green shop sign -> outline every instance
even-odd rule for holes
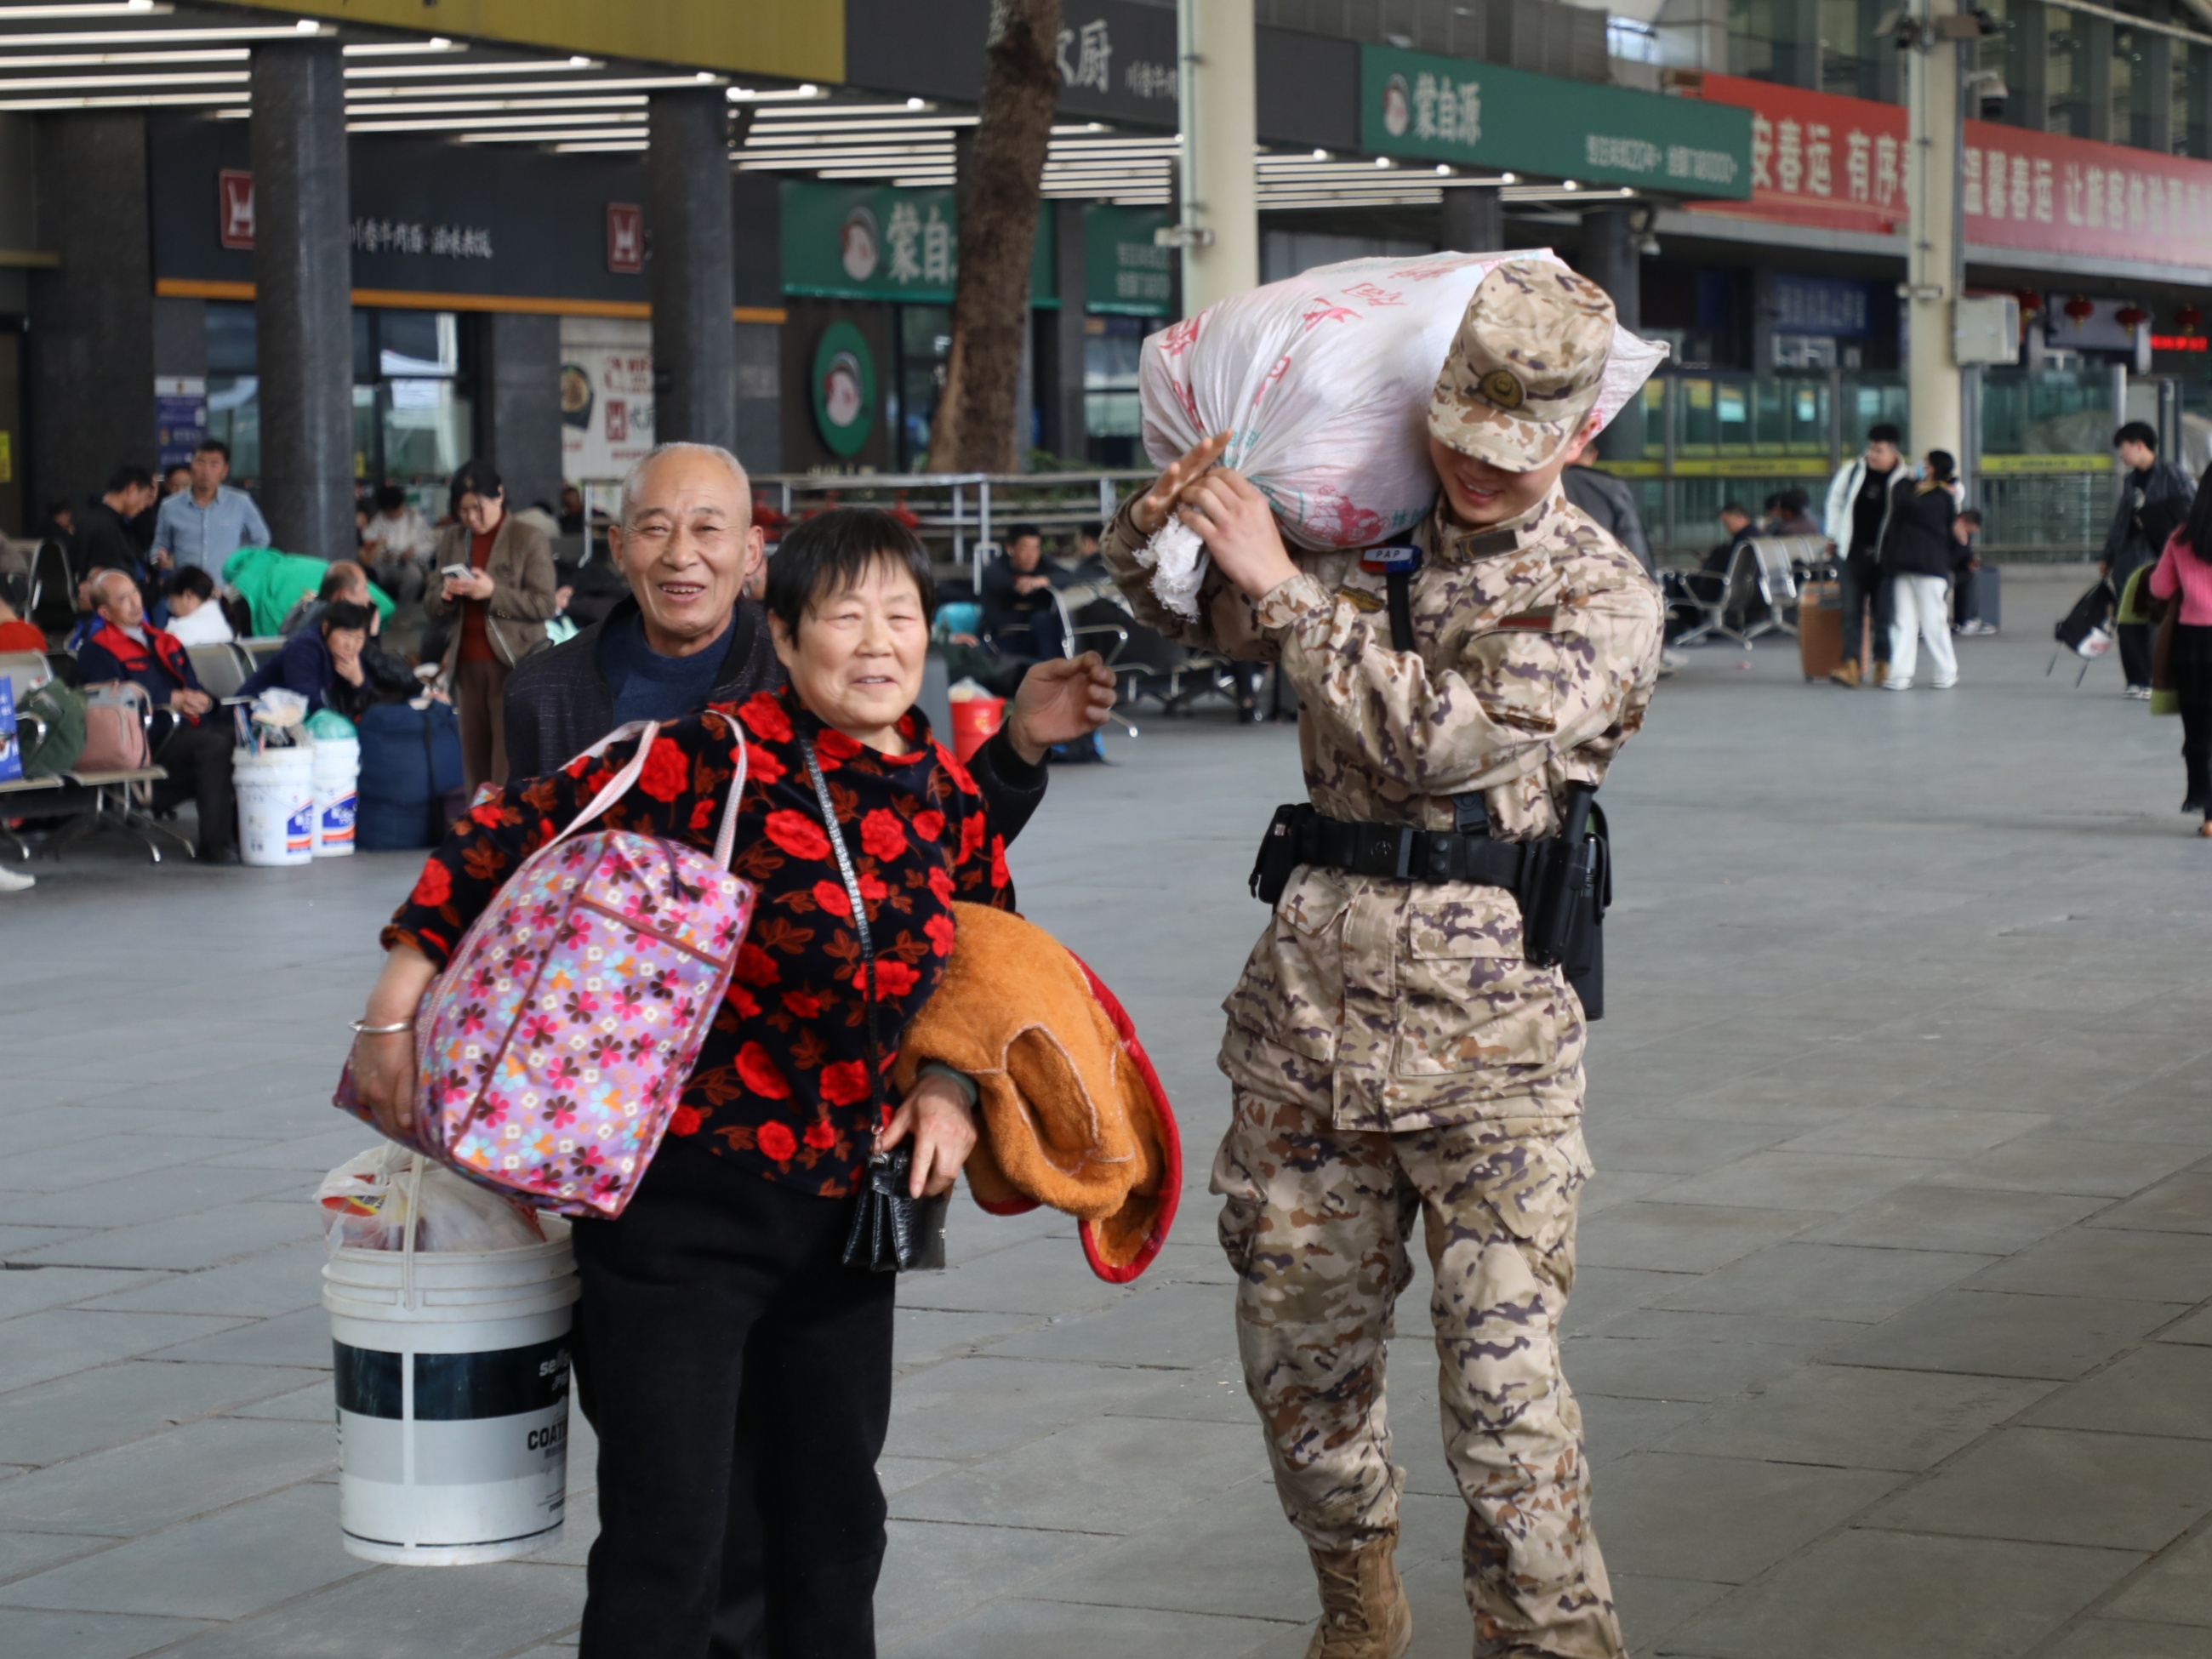
[[[944,305],[952,301],[958,252],[953,191],[839,185],[793,179],[781,185],[781,287],[787,295]],[[1032,253],[1030,285],[1033,306],[1057,305],[1053,263],[1052,215],[1041,212]]]
[[[1085,308],[1088,312],[1163,318],[1171,315],[1174,250],[1157,244],[1154,233],[1171,223],[1167,213],[1097,204],[1085,209],[1084,221]]]
[[[1750,198],[1751,114],[1743,108],[1556,77],[1381,46],[1362,45],[1360,128],[1362,148],[1378,155],[1483,166],[1585,182],[1641,186],[1705,199]]]

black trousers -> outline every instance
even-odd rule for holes
[[[1858,663],[1863,619],[1871,611],[1871,654],[1873,662],[1886,663],[1889,660],[1889,629],[1892,618],[1887,585],[1874,561],[1844,560],[1840,569],[1839,589],[1843,610],[1842,652],[1844,661]]]
[[[169,773],[167,779],[154,787],[155,804],[165,809],[190,798],[195,804],[199,825],[196,853],[202,860],[218,857],[233,848],[236,841],[233,766],[235,740],[228,710],[219,708],[196,726],[179,721],[154,751],[154,762]]]
[[[577,1223],[574,1237],[583,1293],[579,1308],[579,1389],[599,1437],[600,1533],[590,1553],[580,1659],[873,1659],[872,1599],[884,1547],[885,1506],[874,1468],[889,1426],[895,1277],[844,1267],[839,1258],[853,1204],[776,1186],[696,1148],[666,1141],[620,1220]]]
[[[2149,623],[2117,623],[2115,629],[2118,649],[2125,683],[2130,686],[2148,686],[2152,683],[2154,627]]]
[[[2176,623],[2168,665],[2177,694],[2183,730],[2182,751],[2187,780],[2185,799],[2204,803],[2204,818],[2212,823],[2212,627]]]

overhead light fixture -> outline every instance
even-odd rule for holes
[[[1376,168],[1384,169],[1390,167],[1391,164],[1390,159],[1387,157],[1376,157],[1374,165]]]
[[[314,35],[322,32],[322,26],[313,20],[302,18],[297,21],[294,27],[295,33],[303,35]]]
[[[1435,172],[1437,175],[1448,177],[1453,176],[1454,170],[1449,164],[1438,163],[1435,168]]]
[[[154,0],[112,0],[110,3],[22,4],[0,5],[0,21],[31,21],[52,17],[105,17],[142,16],[170,14],[174,9],[167,3],[155,3]]]
[[[1311,159],[1317,161],[1328,161],[1332,159],[1331,153],[1328,149],[1322,148],[1316,148],[1311,152]]]
[[[149,52],[69,53],[13,56],[0,55],[0,70],[171,64],[192,62],[246,62],[251,56],[246,48],[211,48],[204,50],[171,52]]]
[[[171,87],[217,83],[244,83],[251,78],[249,70],[223,70],[170,74],[127,74],[0,78],[0,94],[34,94],[70,89]],[[0,59],[0,68],[4,68],[5,59]]]
[[[208,28],[156,28],[24,33],[0,33],[0,62],[5,62],[5,52],[18,49],[86,46],[106,46],[118,44],[169,44],[191,42],[241,42],[295,39],[298,32],[289,26]],[[40,15],[52,15],[50,9],[41,7],[30,9]]]
[[[347,45],[343,49],[343,56],[352,57],[401,55],[464,50],[447,37],[434,36],[421,41],[358,43]]]
[[[1499,183],[1504,185],[1510,185],[1518,182],[1516,173],[1508,171],[1501,173],[1499,177]]]
[[[622,92],[637,93],[693,84],[685,76],[613,78],[585,82],[573,80],[537,82],[504,82],[429,84],[416,82],[391,85],[349,84],[345,94],[349,102],[395,99],[454,99],[477,96],[507,96],[535,93],[559,96]],[[6,68],[6,60],[0,58],[0,70]]]
[[[604,66],[592,59],[573,57],[563,61],[543,60],[522,60],[381,66],[347,67],[343,72],[348,80],[371,80],[418,79],[518,74],[570,73]],[[667,84],[692,84],[690,76],[672,78]]]
[[[1562,189],[1571,192],[1578,191],[1580,186],[1577,180],[1569,179],[1563,182]]]

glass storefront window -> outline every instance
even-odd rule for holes
[[[2045,67],[2050,132],[2087,137],[2089,117],[2082,58],[2087,40],[2080,21],[2069,12],[2056,7],[2046,9],[2047,48]]]
[[[945,386],[951,331],[950,307],[926,306],[902,306],[896,307],[898,365],[896,378],[897,408],[893,411],[899,438],[898,466],[909,471],[921,463],[927,453],[932,422]]]
[[[455,313],[356,310],[352,314],[354,375],[352,423],[355,474],[365,484],[385,481],[435,489],[474,453],[474,402],[467,368],[465,320]],[[233,477],[250,485],[258,480],[261,467],[254,312],[252,305],[210,301],[206,307],[210,433],[231,446]]]
[[[2111,371],[2100,365],[2087,368],[1991,368],[1984,372],[1982,396],[1984,454],[2102,454],[2109,448],[2113,422]]]
[[[1129,466],[1143,465],[1139,389],[1139,354],[1146,331],[1156,325],[1151,319],[1117,316],[1093,316],[1086,319],[1085,383],[1085,424],[1088,459],[1103,465]]]

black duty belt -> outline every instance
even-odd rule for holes
[[[1532,863],[1528,844],[1496,842],[1483,835],[1418,830],[1406,825],[1335,820],[1307,805],[1295,812],[1289,826],[1294,864],[1328,866],[1365,876],[1424,882],[1468,882],[1497,886],[1518,892]]]

